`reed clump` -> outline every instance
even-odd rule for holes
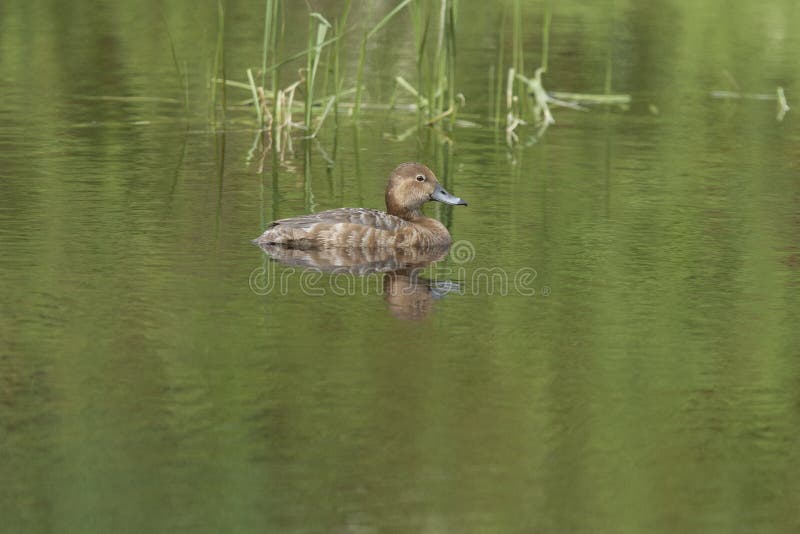
[[[543,78],[548,69],[548,64],[552,7],[550,2],[546,2],[542,22],[541,64],[534,71],[533,76],[526,76],[523,56],[522,5],[520,0],[514,0],[512,7],[512,64],[507,70],[505,97],[506,116],[505,123],[505,134],[507,145],[512,146],[519,141],[518,127],[532,122],[537,128],[534,140],[541,137],[550,125],[556,122],[551,107],[559,106],[581,111],[588,111],[587,104],[613,105],[626,106],[632,100],[628,94],[610,94],[611,80],[611,68],[610,53],[606,66],[606,82],[603,94],[595,94],[547,91],[543,83]],[[494,105],[495,125],[500,128],[500,81],[499,77],[496,85],[497,97]],[[499,54],[497,73],[502,71],[502,54]],[[501,40],[505,29],[505,22],[501,31]],[[613,25],[613,12],[611,20]]]
[[[222,91],[212,93],[212,100],[223,94],[222,118],[224,118],[224,87],[230,87],[248,91],[248,107],[253,108],[263,145],[281,154],[292,151],[293,138],[316,139],[329,116],[333,115],[337,124],[341,110],[346,109],[356,122],[365,108],[416,112],[417,124],[410,132],[423,126],[436,127],[449,132],[457,123],[457,114],[466,101],[456,88],[457,30],[459,0],[400,0],[373,25],[348,26],[352,1],[346,0],[339,16],[326,18],[322,13],[309,11],[306,49],[281,57],[279,51],[284,34],[283,17],[287,5],[281,0],[265,0],[263,37],[260,68],[248,68],[246,83],[225,79],[223,40],[225,13],[219,0],[220,22],[214,72]],[[583,94],[546,91],[543,80],[548,68],[551,10],[550,4],[546,3],[542,25],[541,63],[531,74],[527,73],[522,0],[512,0],[503,10],[496,63],[490,70],[490,108],[497,130],[504,128],[507,144],[512,145],[519,141],[519,127],[531,124],[537,125],[536,137],[540,137],[556,121],[551,108],[558,106],[586,111],[585,103],[625,105],[630,99],[629,95],[610,95],[610,55],[607,67],[605,94]],[[364,77],[369,51],[368,43],[401,14],[409,16],[413,29],[416,72],[394,74],[394,93],[389,103],[366,102]],[[348,87],[343,73],[344,38],[359,32],[354,85]],[[284,86],[280,79],[282,67],[297,60],[305,60],[295,79]],[[505,52],[504,39],[507,31],[511,32],[510,54]],[[410,97],[412,103],[400,105],[397,101],[400,96]]]
[[[339,112],[344,108],[357,121],[363,109],[407,110],[417,112],[418,124],[453,126],[457,110],[464,102],[464,97],[455,90],[456,26],[458,0],[401,0],[374,24],[363,30],[359,43],[355,84],[347,88],[343,72],[343,41],[345,36],[359,29],[347,25],[351,9],[351,0],[345,1],[341,14],[330,20],[317,11],[308,14],[308,37],[306,50],[280,58],[279,49],[284,32],[281,20],[286,4],[280,0],[265,0],[263,40],[260,68],[248,68],[246,83],[227,79],[224,75],[224,12],[220,1],[220,24],[213,70],[212,101],[218,109],[217,100],[227,87],[249,91],[247,107],[252,107],[264,145],[282,154],[292,149],[292,136],[299,134],[305,138],[316,138],[329,115],[333,115],[338,124]],[[403,91],[412,96],[414,103],[406,106],[397,105],[394,98],[389,104],[364,101],[364,76],[368,53],[368,43],[402,13],[409,13],[414,28],[417,65],[415,76],[396,75],[395,93]],[[281,66],[303,58],[306,64],[298,72],[298,78],[281,88],[280,78]]]

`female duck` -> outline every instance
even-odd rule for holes
[[[465,201],[448,193],[438,182],[433,172],[427,167],[418,163],[402,163],[391,173],[385,192],[387,212],[362,208],[341,208],[279,220],[271,223],[266,230],[254,243],[264,245],[281,245],[290,248],[306,249],[328,247],[373,248],[380,247],[433,247],[450,245],[451,237],[445,226],[437,220],[422,215],[421,207],[426,201],[433,200],[453,205],[468,205]]]

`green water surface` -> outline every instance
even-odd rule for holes
[[[418,122],[415,113],[367,109],[357,124],[346,114],[325,123],[317,143],[295,135],[293,153],[247,162],[256,132],[248,92],[228,87],[224,121],[210,122],[209,85],[217,37],[217,3],[3,0],[0,17],[0,532],[308,532],[787,533],[800,531],[800,135],[795,109],[778,121],[776,100],[711,98],[715,90],[774,96],[782,85],[791,106],[800,108],[800,11],[794,0],[554,2],[546,88],[561,91],[630,94],[628,108],[554,109],[556,123],[538,140],[535,126],[520,127],[520,143],[510,148],[491,120],[490,71],[501,43],[510,59],[511,33],[499,38],[504,4],[462,0],[458,10],[457,86],[467,102],[453,131],[424,128],[397,140]],[[344,293],[331,274],[304,281],[299,270],[272,262],[251,242],[272,219],[343,206],[383,207],[384,179],[396,164],[410,159],[428,163],[451,192],[469,201],[469,207],[429,206],[428,213],[446,222],[460,251],[429,268],[426,276],[460,284],[456,291],[424,291],[393,301],[380,274]],[[397,74],[416,80],[412,19],[402,13],[368,45],[364,101],[388,104]],[[260,63],[264,2],[225,2],[224,71],[238,82]],[[542,3],[522,2],[525,64],[529,75],[540,62]],[[286,1],[284,56],[305,47],[308,6]],[[353,2],[352,24],[375,22],[397,2]],[[353,87],[361,29],[350,34],[343,47],[346,87]],[[251,289],[253,272],[286,280],[270,292]],[[311,1],[313,8],[335,20],[342,3]],[[283,66],[280,83],[291,84],[303,62]],[[170,49],[189,79],[188,104]]]

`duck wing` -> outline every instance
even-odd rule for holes
[[[253,242],[257,244],[278,244],[303,249],[329,246],[372,247],[379,246],[392,246],[398,230],[409,225],[408,221],[378,210],[362,208],[339,208],[316,213],[278,220],[270,224],[262,235]]]
[[[269,225],[268,229],[279,225],[295,228],[307,228],[315,224],[324,223],[328,224],[345,223],[362,225],[383,230],[394,231],[408,224],[405,220],[380,210],[363,208],[337,208],[316,213],[298,216],[274,221]]]

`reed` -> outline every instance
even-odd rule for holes
[[[550,106],[560,106],[582,111],[588,111],[582,104],[627,105],[631,99],[629,95],[619,94],[610,94],[611,78],[611,57],[610,50],[606,62],[606,76],[604,94],[569,93],[565,92],[548,92],[543,86],[543,77],[548,68],[548,64],[552,10],[550,2],[546,1],[542,22],[542,41],[541,64],[534,72],[534,76],[526,76],[523,71],[516,68],[523,65],[521,45],[521,23],[515,20],[521,16],[519,2],[515,0],[514,10],[513,53],[513,66],[509,70],[506,89],[506,139],[509,146],[520,139],[515,131],[518,126],[526,124],[525,117],[530,117],[539,128],[535,137],[541,137],[549,126],[556,123]],[[529,109],[523,102],[532,104]]]
[[[263,139],[269,137],[271,149],[282,155],[292,151],[293,134],[300,130],[306,139],[318,136],[327,118],[332,114],[338,126],[340,110],[349,109],[354,120],[359,121],[362,110],[400,110],[417,114],[417,126],[393,138],[403,138],[425,125],[435,127],[436,135],[445,136],[456,124],[456,117],[465,100],[456,89],[458,0],[400,0],[374,24],[348,26],[352,0],[345,0],[341,13],[330,22],[320,13],[309,11],[307,40],[304,50],[281,57],[279,47],[283,39],[285,6],[280,0],[265,0],[260,66],[246,70],[246,83],[226,80],[224,44],[225,22],[224,0],[218,0],[218,26],[212,84],[213,119],[217,119],[219,103],[223,121],[226,113],[225,96],[226,87],[246,90],[258,124],[263,129]],[[544,78],[550,67],[549,60],[552,0],[544,0],[541,24],[541,62],[532,74],[524,70],[531,67],[531,51],[525,48],[525,3],[521,0],[509,0],[501,12],[495,64],[488,69],[488,113],[499,134],[504,126],[509,144],[519,142],[519,127],[532,123],[539,127],[537,136],[541,136],[549,125],[556,122],[550,107],[561,106],[585,110],[581,104],[628,105],[629,95],[611,94],[612,48],[607,52],[604,94],[549,92],[544,88]],[[413,28],[416,73],[398,72],[393,75],[395,83],[389,102],[363,102],[370,40],[404,12],[408,10]],[[344,38],[353,31],[361,32],[357,39],[356,73],[354,85],[345,88],[344,64]],[[281,67],[299,59],[304,65],[298,80],[282,88],[279,77]],[[173,63],[186,88],[185,100],[188,104],[188,86],[185,69],[181,68],[171,41]],[[410,94],[414,104],[397,102],[398,93]]]
[[[449,117],[448,125],[452,126],[456,109],[456,95],[454,91],[455,81],[455,59],[456,55],[455,40],[455,0],[441,0],[439,15],[439,22],[437,42],[434,57],[435,68],[432,86],[434,105],[429,111],[436,114],[428,119],[429,125],[439,121],[445,117]]]
[[[414,0],[412,11],[417,57],[417,80],[418,88],[414,88],[401,75],[395,78],[399,86],[416,97],[419,121],[431,125],[448,116],[451,127],[454,121],[456,109],[463,97],[455,91],[455,74],[456,40],[455,24],[457,11],[456,0],[441,0],[438,9],[434,11],[432,2],[423,0]],[[435,29],[431,29],[434,19],[436,23]],[[435,37],[435,43],[430,43]]]
[[[455,26],[456,26],[456,0],[447,0],[445,31],[445,70],[447,78],[447,95],[448,109],[452,110],[449,121],[451,128],[454,123],[457,109],[456,106],[457,96],[463,101],[463,95],[457,95],[455,90],[456,60],[457,55]]]
[[[223,0],[218,0],[218,12],[217,35],[213,67],[213,78],[217,78],[226,79],[225,70],[224,38],[225,24],[225,12]],[[217,83],[212,79],[211,90],[211,103],[212,107],[211,112],[212,123],[216,124],[217,116]],[[222,120],[225,121],[226,85],[222,83],[220,89],[222,105]]]
[[[274,26],[274,31],[271,32],[272,43],[270,48],[272,56],[273,62],[276,65],[268,71],[271,73],[271,93],[273,97],[277,94],[277,91],[280,84],[280,65],[277,59],[279,54],[279,47],[280,39],[284,34],[285,22],[283,18],[283,11],[279,6],[279,0],[276,0],[274,5],[272,19]],[[280,24],[278,24],[278,14],[282,14]]]
[[[306,130],[311,131],[312,112],[314,100],[314,87],[321,54],[324,45],[327,32],[331,25],[321,14],[314,12],[309,15],[309,44],[307,57],[307,61],[304,122]]]
[[[183,62],[183,68],[181,68],[178,58],[173,38],[169,29],[169,26],[162,12],[161,16],[166,32],[170,48],[171,56],[178,80],[179,81],[184,98],[184,106],[187,118],[189,114],[189,94],[188,67],[186,61]]]
[[[421,90],[416,89],[401,76],[395,78],[397,84],[415,97],[418,113],[418,125],[422,126],[423,112],[427,112],[429,101],[422,93],[429,94],[425,89],[426,85],[425,81],[427,74],[427,65],[425,59],[425,52],[428,39],[431,16],[429,15],[431,2],[416,0],[412,5],[412,20],[414,28],[415,40],[415,49],[417,57],[417,84]]]
[[[504,42],[504,38],[506,30],[507,10],[504,9],[501,16],[500,31],[498,35],[497,56],[495,72],[494,107],[494,125],[498,128],[501,123],[500,119],[502,104],[502,91],[504,75],[504,53],[505,49]]]
[[[340,95],[342,90],[341,55],[341,40],[337,40],[334,45],[333,60],[333,71],[334,97],[334,115],[336,123],[338,124],[339,108]],[[343,26],[340,19],[337,18],[334,22],[334,33],[337,37],[339,35]],[[346,12],[349,11],[349,0],[347,9],[346,7]]]
[[[271,51],[274,59],[275,50],[274,43],[277,33],[277,18],[278,0],[266,0],[265,5],[265,12],[264,29],[262,53],[261,74],[261,86],[266,88],[267,69],[268,61]]]
[[[543,21],[542,40],[542,49],[541,68],[543,73],[547,72],[549,52],[550,29],[552,13],[552,7],[549,0],[545,2],[545,9]]]
[[[366,50],[367,40],[374,36],[378,32],[395,16],[410,4],[411,0],[402,0],[370,30],[365,32],[361,41],[356,81],[356,88],[354,112],[354,117],[358,118],[361,106],[361,101],[363,82],[363,74],[366,57]]]
[[[351,6],[351,0],[346,0],[345,6],[342,15],[334,21],[334,33],[336,40],[334,43],[333,54],[334,115],[338,125],[339,107],[343,86],[341,59],[341,45],[343,33],[347,23]]]
[[[434,47],[429,45],[433,37],[432,23],[434,19],[433,10],[433,2],[426,2],[422,0],[416,1],[415,32],[418,36],[417,59],[417,67],[418,77],[417,82],[419,89],[418,94],[422,97],[418,99],[419,113],[420,118],[429,119],[432,115],[431,109],[434,105],[435,91],[433,83],[433,62],[429,49]]]
[[[366,55],[366,50],[367,34],[366,32],[361,40],[357,70],[356,81],[356,88],[354,110],[353,114],[356,119],[359,117],[361,105],[363,72]]]
[[[262,104],[258,88],[255,83],[253,75],[251,69],[247,69],[247,72],[250,90],[257,116],[259,126],[263,126],[264,123],[263,116]],[[263,89],[261,93],[263,95]]]
[[[463,96],[456,91],[456,27],[458,0],[441,0],[435,3],[424,0],[400,0],[375,24],[364,30],[360,39],[355,86],[346,89],[343,73],[343,37],[354,29],[347,26],[352,0],[346,0],[341,15],[330,23],[321,13],[309,12],[307,45],[304,50],[279,59],[278,49],[283,33],[282,21],[283,6],[279,0],[264,0],[264,31],[262,40],[260,69],[246,69],[247,83],[225,80],[224,59],[224,12],[222,0],[218,0],[219,14],[218,46],[214,57],[212,101],[218,101],[217,93],[229,86],[248,91],[259,127],[267,131],[271,141],[270,148],[282,154],[287,150],[291,151],[291,131],[299,128],[305,130],[304,137],[316,137],[327,117],[333,114],[337,122],[341,106],[351,107],[354,120],[358,120],[362,109],[395,109],[394,102],[398,88],[407,91],[415,98],[415,106],[398,105],[396,109],[414,109],[418,115],[418,126],[445,122],[448,129],[454,127],[457,108],[465,103]],[[364,81],[369,40],[389,25],[391,21],[409,7],[415,28],[417,61],[417,88],[400,75],[396,76],[396,85],[390,105],[363,102]],[[279,89],[278,73],[281,66],[298,59],[305,60],[299,80],[283,89]],[[295,122],[291,116],[301,109],[303,117],[302,122]],[[341,100],[347,94],[354,94],[352,104]],[[255,157],[253,148],[249,159]],[[303,99],[296,91],[299,87]],[[315,109],[322,111],[317,117]]]
[[[608,46],[606,58],[606,62],[604,86],[604,94],[610,94],[612,86],[612,69],[613,47],[613,40],[615,32],[615,0],[611,0],[610,14],[609,18],[607,40]]]
[[[525,73],[523,34],[523,17],[521,0],[514,0],[512,7],[512,51],[511,66],[516,73]],[[518,95],[524,95],[523,87],[521,83],[517,83],[514,93]],[[526,101],[524,98],[521,103],[517,98],[518,107],[522,107],[522,103]],[[519,108],[519,115],[524,115],[524,110]]]
[[[321,94],[329,95],[331,91],[329,85],[331,76],[332,54],[333,46],[327,46],[324,51],[320,62],[323,66],[322,71],[322,79],[319,87],[321,90]],[[332,25],[331,30],[335,31]]]
[[[777,114],[776,119],[779,123],[783,120],[787,112],[791,109],[788,103],[783,86],[777,86],[775,94],[761,93],[743,93],[731,91],[724,91],[716,90],[711,92],[711,97],[719,99],[741,99],[754,100],[769,101],[773,100],[777,102]]]
[[[260,129],[269,128],[270,143],[275,139],[275,128],[276,124],[274,118],[278,116],[275,107],[277,103],[276,97],[280,72],[278,68],[268,70],[267,66],[272,59],[273,64],[277,62],[277,53],[279,29],[280,0],[265,0],[264,27],[262,45],[262,58],[260,72],[260,86],[256,87],[252,74],[248,68],[248,77],[251,87],[251,94],[253,98],[258,122]],[[270,90],[267,90],[267,81],[269,75],[270,81]],[[268,97],[271,98],[272,108],[269,107]]]
[[[433,104],[429,109],[429,121],[433,114],[441,109],[441,103],[444,78],[443,74],[444,70],[442,63],[443,57],[442,50],[444,46],[444,32],[446,0],[441,0],[437,28],[436,44],[433,50],[432,70],[428,85],[429,99]]]

